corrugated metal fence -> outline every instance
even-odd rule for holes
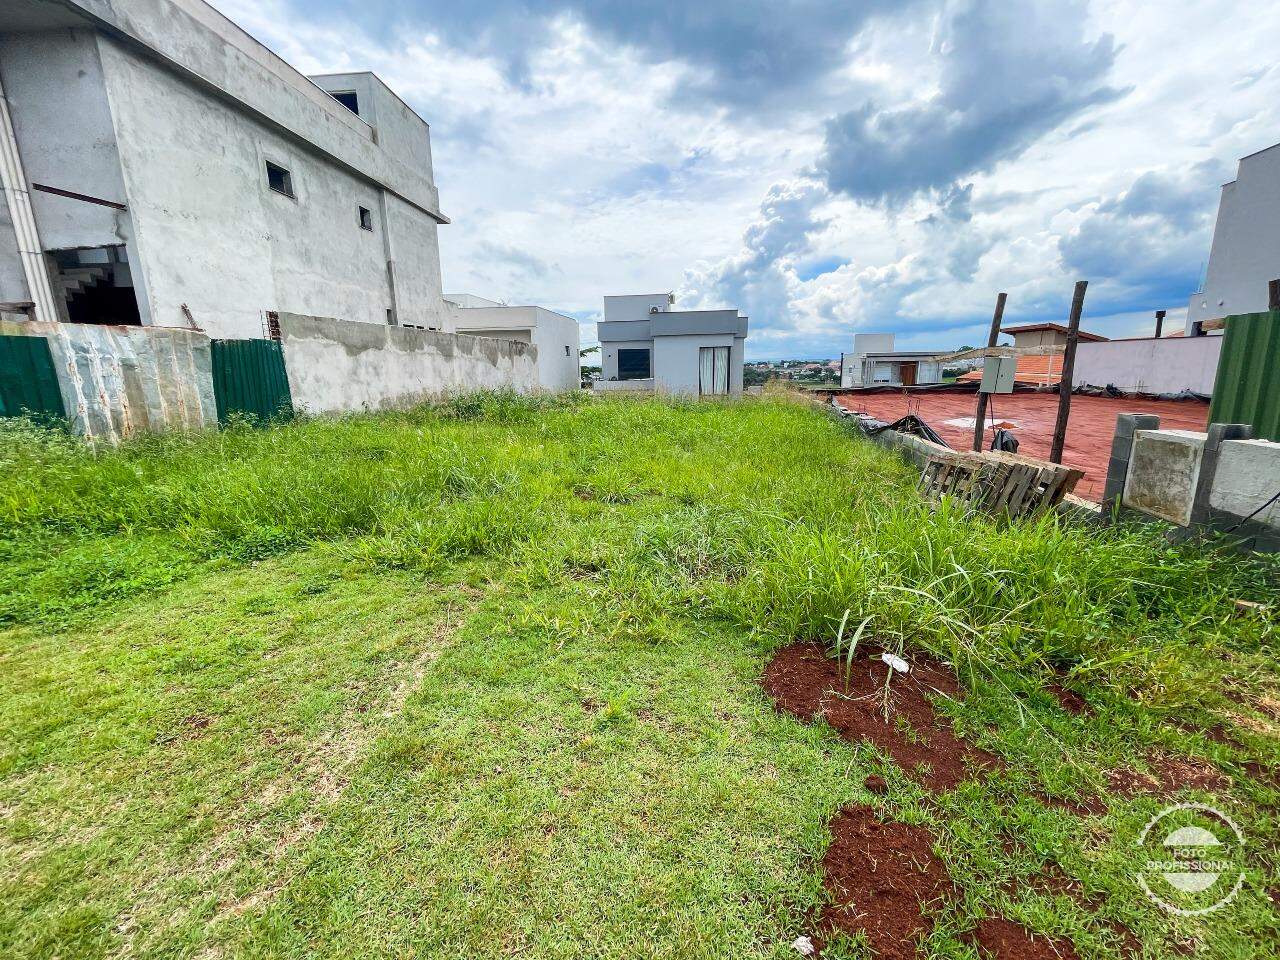
[[[292,414],[292,402],[281,343],[271,340],[212,340],[212,373],[219,422],[226,423],[232,415],[239,414],[262,420],[284,417]]]
[[[28,415],[65,419],[66,414],[48,341],[42,337],[0,336],[0,416],[16,416]]]
[[[1227,317],[1225,325],[1224,341],[1218,367],[1209,419],[1210,423],[1247,423],[1253,426],[1255,437],[1280,442],[1280,310]]]

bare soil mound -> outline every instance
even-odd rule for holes
[[[996,960],[1078,960],[1078,956],[1071,942],[1042,935],[1033,936],[1024,926],[1003,918],[995,917],[981,920],[968,937],[982,956]]]
[[[928,697],[937,694],[958,698],[960,693],[955,677],[945,665],[915,654],[910,658],[910,673],[900,674],[879,659],[880,650],[869,650],[856,659],[847,674],[844,665],[830,658],[819,644],[797,643],[779,649],[765,671],[761,684],[778,708],[808,722],[821,717],[848,741],[870,740],[933,791],[950,789],[968,777],[972,768],[999,766],[993,754],[964,744],[935,712]]]
[[[824,886],[833,902],[823,908],[820,918],[823,931],[839,931],[852,936],[864,931],[871,950],[885,960],[912,960],[918,955],[918,942],[932,930],[931,906],[954,892],[942,862],[932,852],[933,837],[925,827],[880,821],[873,809],[851,805],[841,810],[830,824],[833,839],[823,858]]]

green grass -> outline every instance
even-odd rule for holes
[[[879,803],[886,817],[930,824],[961,895],[941,913],[928,953],[973,960],[962,936],[983,914],[1003,913],[1041,932],[1070,937],[1084,959],[1121,957],[1111,920],[1130,926],[1149,957],[1173,957],[1189,941],[1210,958],[1270,957],[1280,932],[1275,904],[1280,790],[1244,764],[1280,764],[1280,691],[1274,617],[1236,614],[1233,599],[1275,600],[1278,565],[1195,547],[1171,549],[1152,528],[1078,529],[1051,518],[1011,527],[918,501],[909,469],[808,405],[770,399],[732,405],[518,398],[499,394],[464,397],[437,408],[140,441],[97,453],[64,436],[9,424],[0,442],[0,956],[787,957],[822,894],[819,869],[828,817],[846,802]],[[931,797],[871,749],[775,713],[756,685],[771,650],[788,639],[834,640],[866,621],[865,637],[938,654],[956,665],[969,691],[964,703],[942,705],[960,732],[1006,761],[999,777]],[[1225,808],[1248,832],[1250,873],[1238,899],[1209,917],[1177,919],[1147,902],[1133,881],[1135,835],[1164,801],[1110,797],[1106,815],[1079,818],[1049,809],[1035,797],[1105,795],[1108,770],[1144,766],[1158,752],[1219,768],[1231,785],[1216,795],[1178,793]],[[1055,864],[1099,898],[1097,909],[1035,891],[1026,881]],[[1093,704],[1092,715],[1069,717],[1042,690],[1049,676],[1064,677]],[[872,771],[887,776],[889,795],[874,799],[861,785]],[[1216,723],[1230,730],[1229,743],[1187,731]]]

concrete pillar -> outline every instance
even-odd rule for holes
[[[1104,513],[1112,513],[1122,497],[1129,466],[1135,430],[1154,430],[1159,428],[1160,419],[1157,415],[1137,414],[1120,414],[1117,419],[1102,502]]]
[[[1224,441],[1252,439],[1253,429],[1250,424],[1211,424],[1208,428],[1207,436],[1202,457],[1200,473],[1193,503],[1192,516],[1192,524],[1206,524],[1210,522],[1210,494],[1216,474],[1221,445]]]

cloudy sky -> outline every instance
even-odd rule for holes
[[[1219,185],[1234,177],[1236,159],[1280,140],[1280,68],[1274,54],[1280,16],[1266,4],[1237,5],[1220,0],[1003,0],[654,0],[214,0],[216,6],[306,73],[373,69],[431,124],[440,205],[454,223],[439,231],[446,290],[550,307],[581,318],[588,343],[605,294],[674,290],[682,307],[736,306],[750,317],[749,358],[836,357],[856,331],[896,331],[902,348],[950,347],[983,339],[997,291],[1009,292],[1006,322],[1064,319],[1075,279],[1090,280],[1085,327],[1112,336],[1150,333],[1153,309],[1167,308],[1176,327],[1207,257]]]

